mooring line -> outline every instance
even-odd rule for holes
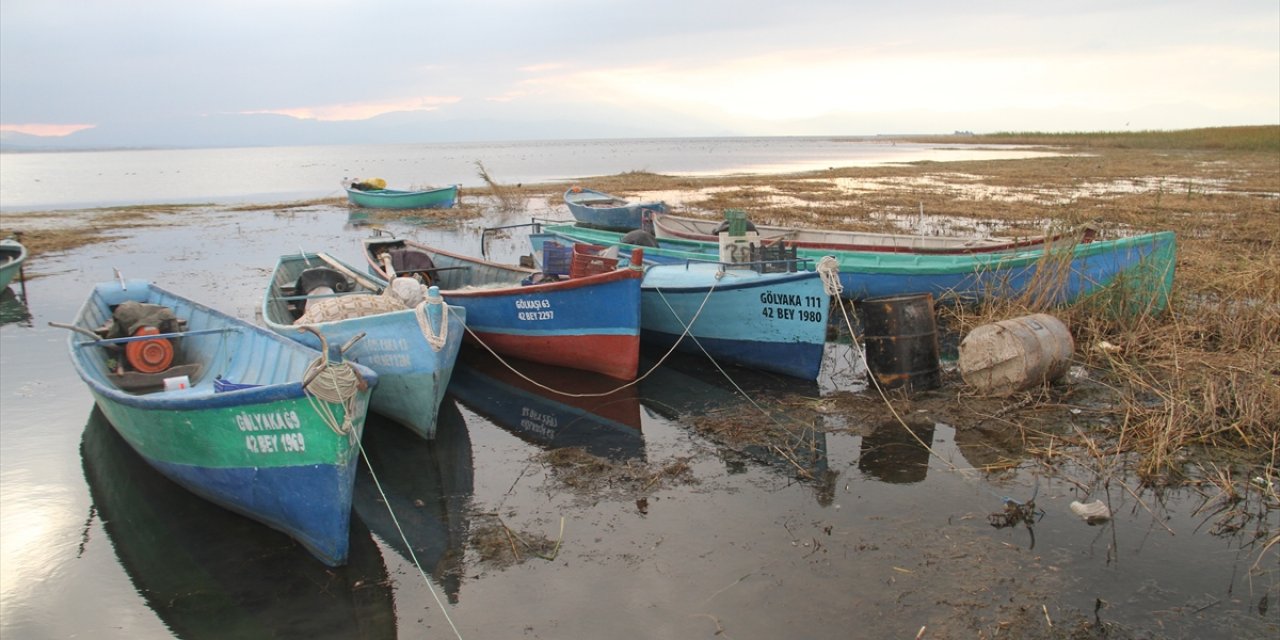
[[[436,602],[441,612],[450,626],[458,640],[462,640],[462,636],[453,621],[440,597],[424,571],[417,557],[415,552],[397,518],[363,447],[362,438],[358,441],[361,455],[396,529],[409,554],[412,561]]]

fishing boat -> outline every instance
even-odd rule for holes
[[[507,364],[481,349],[465,347],[449,393],[470,409],[518,438],[545,449],[577,448],[595,456],[619,462],[645,459],[645,445],[642,431],[638,387],[580,370],[522,361]]]
[[[203,500],[191,500],[191,494],[147,465],[113,429],[101,411],[93,409],[85,426],[79,453],[92,504],[91,521],[96,514],[110,546],[136,592],[174,637],[184,640],[301,637],[396,638],[394,592],[378,545],[358,517],[351,520],[349,557],[344,567],[332,568],[311,559],[309,553],[281,533]],[[88,557],[104,549],[96,536],[89,543]]]
[[[18,276],[27,257],[27,251],[24,245],[13,239],[1,239],[0,244],[0,288],[6,288]]]
[[[345,181],[343,185],[351,205],[365,208],[402,210],[411,209],[443,209],[452,208],[457,200],[459,189],[457,185],[421,190],[404,190],[386,189],[384,182],[378,181],[383,187],[363,181]]]
[[[318,351],[139,279],[98,284],[71,325],[57,325],[74,330],[67,341],[72,363],[94,397],[96,405],[128,444],[156,470],[202,498],[287,533],[326,565],[337,566],[347,562],[351,508],[359,441],[371,392],[379,378],[373,370],[358,364],[331,360],[328,350]]]
[[[366,277],[349,265],[325,253],[298,253],[281,255],[268,282],[262,305],[263,322],[271,329],[315,348],[318,340],[314,333],[299,334],[297,324],[313,326],[331,342],[344,343],[362,334],[366,337],[353,345],[348,357],[377,371],[382,381],[371,397],[371,410],[397,421],[425,439],[434,437],[437,416],[465,331],[466,311],[429,294],[424,296],[417,282],[396,283],[398,287]]]
[[[1008,251],[1043,247],[1045,243],[1067,239],[1067,234],[1042,235],[1024,238],[941,236],[879,233],[755,224],[751,228],[758,233],[761,243],[784,241],[789,245],[817,251],[859,251],[934,254],[960,254]],[[646,227],[657,238],[679,239],[709,242],[718,242],[718,234],[726,228],[727,221],[684,217],[660,212],[648,214]]]
[[[939,301],[975,301],[987,299],[1019,299],[1040,307],[1087,302],[1127,315],[1158,312],[1166,308],[1174,277],[1176,244],[1174,232],[1157,232],[1088,242],[1063,240],[1038,248],[991,253],[933,254],[819,250],[796,247],[798,257],[807,258],[806,269],[817,269],[830,255],[838,272],[842,298],[853,300],[929,292]],[[719,259],[719,244],[694,240],[654,239],[655,246],[643,246],[646,261],[672,264],[694,260],[711,261]],[[578,242],[618,246],[623,250],[634,245],[621,242],[623,234],[568,224],[543,225],[542,230]]]
[[[564,200],[575,220],[581,225],[612,230],[628,231],[641,228],[643,217],[646,211],[666,212],[667,208],[664,202],[659,201],[639,202],[631,202],[617,196],[585,188],[574,186],[565,192]]]
[[[445,301],[467,309],[467,337],[502,355],[543,363],[592,371],[620,379],[634,379],[638,367],[640,332],[640,281],[643,275],[638,269],[603,269],[603,260],[586,258],[559,275],[540,273],[537,269],[501,264],[437,248],[411,240],[376,235],[364,240],[369,271],[380,278],[409,275],[420,277],[438,287]]]
[[[818,272],[797,270],[795,260],[781,265],[711,262],[704,256],[698,260],[645,266],[641,289],[641,340],[662,347],[673,347],[686,352],[706,354],[715,361],[815,380],[820,371],[825,342],[829,300]],[[578,236],[560,233],[554,224],[529,235],[536,258],[544,261],[548,246],[554,243],[573,243]],[[620,234],[603,232],[595,246],[619,246]],[[644,259],[650,258],[645,248]]]

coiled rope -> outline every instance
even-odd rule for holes
[[[424,338],[436,353],[441,351],[447,343],[448,339],[449,315],[448,307],[441,297],[436,289],[436,295],[427,295],[424,300],[415,307],[415,316]],[[440,305],[440,329],[438,333],[432,328],[430,319],[427,313],[427,307],[429,305]]]
[[[353,417],[356,412],[356,395],[367,386],[365,382],[356,371],[353,365],[347,362],[331,362],[328,357],[328,345],[323,335],[313,327],[303,326],[299,330],[313,333],[319,338],[321,345],[321,354],[308,365],[304,374],[302,386],[309,403],[330,429],[339,435],[354,439]],[[343,418],[340,423],[332,409],[335,404],[343,407]]]

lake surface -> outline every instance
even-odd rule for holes
[[[343,195],[339,184],[343,177],[382,177],[392,189],[459,184],[465,188],[483,186],[476,163],[481,163],[493,179],[504,184],[549,182],[635,171],[680,175],[775,173],[899,162],[1032,157],[1047,153],[1014,148],[985,148],[974,145],[903,144],[875,138],[726,138],[377,145],[63,152],[55,153],[8,153],[0,155],[0,212],[108,206],[129,204],[263,202],[290,201]]]
[[[973,470],[990,454],[982,437],[939,423],[917,428],[933,454],[904,437],[898,425],[860,425],[841,415],[822,415],[791,454],[721,445],[696,427],[704,420],[753,415],[753,404],[783,397],[815,400],[862,387],[862,373],[847,347],[831,343],[822,379],[812,383],[729,368],[727,378],[698,357],[675,357],[631,390],[587,406],[566,404],[471,354],[455,373],[436,442],[407,438],[405,430],[373,417],[363,444],[382,491],[365,469],[358,480],[350,565],[327,570],[282,535],[204,503],[153,472],[113,433],[69,363],[66,332],[47,323],[71,321],[94,283],[112,278],[115,268],[256,322],[263,289],[278,255],[305,247],[359,264],[366,227],[344,207],[319,206],[275,211],[193,208],[185,226],[132,229],[118,239],[68,254],[39,256],[27,267],[32,279],[0,296],[0,610],[0,638],[261,638],[912,638],[1002,637],[1012,629],[1024,637],[1043,637],[1084,624],[1106,624],[1113,637],[1192,638],[1274,638],[1279,628],[1276,569],[1250,574],[1257,557],[1248,526],[1235,533],[1216,530],[1208,497],[1194,490],[1128,491],[1118,481],[1087,487],[1111,503],[1114,521],[1088,526],[1068,509],[1086,488],[1045,474],[1031,460],[994,477]],[[619,465],[688,464],[693,483],[657,483],[640,498],[598,486],[580,492],[564,484],[538,455],[575,446]],[[436,226],[388,225],[401,236],[477,253],[483,229],[556,212],[536,204],[531,210]],[[480,533],[495,527],[560,542],[553,560],[534,558],[506,567],[487,564],[475,544]],[[1032,527],[992,527],[1005,498],[1034,499],[1043,513]],[[509,261],[528,251],[527,239],[515,230],[490,241],[490,254]],[[599,388],[599,378],[558,370],[537,375],[564,390]],[[801,467],[820,481],[797,479]]]

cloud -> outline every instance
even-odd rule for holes
[[[245,115],[256,114],[268,114],[285,115],[304,120],[333,121],[341,121],[364,120],[388,113],[414,111],[434,111],[442,106],[460,102],[462,98],[455,96],[426,96],[410,98],[380,101],[272,109],[250,110],[238,112]]]

